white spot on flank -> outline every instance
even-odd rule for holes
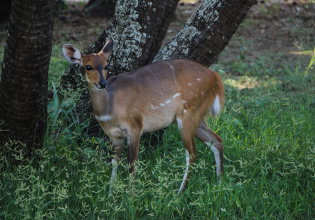
[[[161,103],[160,106],[162,107],[166,104],[163,103]]]
[[[212,105],[211,109],[211,113],[215,116],[217,116],[220,112],[221,107],[220,104],[220,100],[219,95],[216,95],[216,96]]]
[[[195,96],[198,97],[198,95]]]
[[[203,97],[204,93],[204,92],[201,93]]]
[[[153,106],[151,103],[151,109],[155,110],[156,109],[159,107]]]
[[[173,66],[170,64],[169,64],[171,69],[174,71],[175,70]]]
[[[171,63],[166,62],[170,67],[173,71],[172,71],[175,85],[176,87],[177,83],[176,76],[174,67],[170,64]]]
[[[186,104],[186,101],[183,100],[183,104]]]
[[[217,174],[219,177],[220,173],[220,159],[219,152],[215,146],[208,142],[206,144],[210,147],[214,154],[217,167],[216,168]]]
[[[185,109],[183,112],[184,114],[188,112],[186,111]]]
[[[201,79],[199,78],[196,79],[199,81],[201,81]]]
[[[99,116],[95,115],[95,119],[98,121],[102,121],[105,122],[111,120],[111,116],[109,115]]]
[[[178,193],[181,192],[187,179],[189,167],[189,159],[190,159],[188,151],[185,149],[186,153],[186,167],[185,172],[182,183],[178,192]]]
[[[173,97],[174,98],[181,95],[180,93],[176,93]]]
[[[171,100],[168,100],[164,103],[168,104],[171,103]]]
[[[188,86],[191,86],[193,84],[189,83],[188,82]]]

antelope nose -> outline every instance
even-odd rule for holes
[[[99,84],[101,88],[106,88],[107,86],[107,82],[105,81],[100,81]]]

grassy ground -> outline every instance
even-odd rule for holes
[[[79,97],[78,93],[71,94],[70,98],[64,99],[60,111],[56,112],[57,102],[52,101],[49,106],[49,115],[47,141],[43,149],[35,153],[40,160],[33,160],[22,166],[15,167],[7,161],[6,170],[1,170],[0,195],[0,219],[231,219],[315,219],[315,86],[315,66],[308,68],[314,53],[308,54],[314,50],[314,41],[305,42],[301,32],[303,48],[297,48],[299,55],[289,56],[286,52],[274,54],[260,52],[260,56],[254,56],[255,51],[251,46],[252,42],[246,42],[240,37],[238,46],[239,51],[233,60],[229,57],[231,46],[224,50],[220,56],[219,62],[211,67],[220,73],[224,81],[226,93],[226,100],[224,110],[217,120],[209,119],[207,124],[223,138],[225,146],[225,171],[222,185],[218,184],[215,169],[215,161],[212,151],[204,144],[196,140],[198,155],[187,189],[182,195],[178,197],[177,192],[184,174],[185,154],[178,129],[174,126],[169,127],[163,137],[163,145],[156,148],[149,146],[146,141],[141,142],[134,198],[129,193],[129,176],[127,170],[127,149],[124,148],[112,198],[108,196],[111,167],[108,152],[110,145],[97,138],[89,137],[82,132],[89,122],[78,124],[76,119],[80,112],[68,116]],[[60,75],[68,65],[58,45],[53,47],[49,76],[51,89],[52,81],[58,86]]]
[[[96,138],[86,136],[79,131],[89,122],[77,125],[74,114],[71,123],[66,123],[66,113],[72,110],[78,95],[73,93],[72,99],[64,100],[59,117],[54,121],[52,103],[50,112],[49,131],[45,148],[35,154],[42,159],[38,162],[30,161],[28,165],[18,167],[8,166],[6,171],[1,173],[1,184],[0,215],[5,219],[42,219],[46,218],[59,219],[199,219],[235,218],[276,219],[315,219],[315,130],[313,124],[315,120],[314,75],[313,68],[306,72],[308,64],[296,62],[284,61],[278,75],[269,74],[271,66],[279,65],[266,57],[262,60],[256,59],[254,64],[248,64],[238,57],[234,63],[218,63],[212,67],[222,73],[226,88],[226,102],[223,112],[217,120],[209,119],[209,124],[223,138],[225,146],[225,171],[223,184],[218,185],[215,170],[215,162],[212,151],[201,142],[197,142],[198,156],[188,187],[181,197],[176,194],[184,173],[185,155],[178,129],[171,126],[164,135],[164,145],[154,149],[142,142],[134,197],[129,196],[129,178],[126,165],[127,149],[124,150],[113,197],[108,197],[109,183],[111,168],[109,155],[104,154],[110,146]],[[68,64],[64,62],[58,48],[54,47],[51,63],[50,78],[58,84],[58,77]],[[240,76],[228,77],[236,69],[246,74]],[[269,62],[269,67],[256,64],[260,62]],[[69,132],[74,129],[74,133]]]

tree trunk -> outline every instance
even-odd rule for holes
[[[107,35],[115,40],[113,51],[110,57],[110,67],[109,76],[116,75],[137,69],[149,63],[154,57],[159,50],[178,3],[178,0],[172,0],[154,1],[150,2],[146,1],[129,1],[125,0],[121,8],[116,6],[115,16],[112,25],[108,28],[111,30]]]
[[[9,23],[9,27],[7,40],[2,67],[2,72],[0,86],[0,121],[2,121],[0,132],[0,146],[2,146],[2,151],[6,151],[10,149],[15,151],[9,153],[16,154],[16,151],[24,151],[29,155],[32,148],[38,148],[43,146],[43,142],[46,130],[47,110],[48,71],[52,47],[52,38],[55,9],[56,0],[50,0],[44,1],[32,0],[28,1],[22,0],[13,0]]]
[[[153,62],[166,59],[175,58],[187,58],[195,61],[207,66],[209,66],[218,60],[216,59],[225,47],[237,29],[251,7],[256,1],[254,0],[244,0],[240,1],[228,0],[203,0],[198,9],[192,16],[185,26],[155,57]]]
[[[0,0],[0,21],[4,21],[9,19],[9,17],[11,9],[12,0]]]
[[[218,56],[227,44],[235,32],[250,8],[257,1],[253,0],[243,0],[239,1],[229,0],[203,0],[199,7],[182,30],[158,53],[159,50],[177,5],[178,1],[132,1],[122,0],[117,2],[116,7],[115,15],[112,23],[90,47],[85,52],[85,54],[99,52],[104,45],[106,40],[110,37],[114,39],[114,45],[113,52],[109,59],[109,72],[108,77],[137,69],[149,63],[172,58],[187,58],[198,62],[206,66],[209,66],[216,61]],[[60,84],[66,87],[66,81],[76,81],[76,85],[81,79],[77,74],[78,66],[71,65],[67,70],[62,78],[67,79]],[[84,99],[79,105],[83,111],[87,106],[81,103],[90,103]],[[91,108],[86,112],[88,117],[91,113]],[[86,118],[82,118],[80,121],[86,120]],[[81,73],[85,72],[82,67]],[[74,85],[70,87],[76,89]]]

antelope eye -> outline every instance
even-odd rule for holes
[[[88,71],[93,69],[92,68],[90,65],[86,65],[86,68]]]
[[[107,64],[104,69],[107,70],[109,66]]]

